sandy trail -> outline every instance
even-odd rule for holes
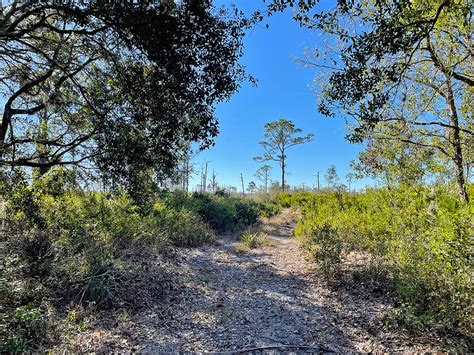
[[[258,248],[245,253],[235,253],[235,240],[229,237],[221,239],[217,245],[181,251],[179,257],[172,265],[177,285],[173,296],[165,302],[158,302],[147,309],[132,315],[116,314],[115,320],[84,333],[76,342],[76,350],[89,351],[119,351],[123,350],[149,352],[201,351],[212,352],[239,352],[244,349],[266,348],[270,351],[341,352],[413,352],[440,351],[435,346],[423,341],[407,337],[400,333],[387,331],[383,322],[392,307],[387,297],[365,296],[346,291],[332,289],[317,273],[312,264],[305,260],[297,241],[290,236],[294,227],[294,218],[289,210],[285,210],[282,214],[265,222],[264,227],[272,242],[271,246]]]

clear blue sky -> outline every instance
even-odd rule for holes
[[[275,15],[266,20],[269,25],[269,30],[260,25],[248,33],[244,41],[244,55],[241,61],[249,73],[258,79],[257,88],[247,83],[227,102],[219,104],[216,111],[220,124],[220,133],[215,142],[214,147],[199,154],[195,161],[197,168],[205,161],[210,161],[208,176],[215,169],[219,184],[240,187],[240,173],[243,172],[245,184],[252,180],[257,182],[253,174],[262,164],[251,159],[262,152],[259,143],[263,138],[263,127],[265,123],[282,118],[290,119],[305,132],[311,132],[316,135],[313,142],[291,148],[288,152],[287,181],[291,186],[304,184],[312,186],[315,182],[316,171],[324,171],[332,164],[336,165],[341,182],[345,182],[344,176],[350,171],[349,163],[363,147],[345,142],[345,125],[342,120],[325,117],[317,112],[315,94],[312,89],[313,78],[319,73],[314,69],[306,68],[297,63],[295,59],[303,55],[304,48],[314,47],[319,39],[318,35],[306,29],[302,29],[291,18],[292,13],[290,9],[282,14]],[[236,0],[232,2],[247,12],[254,11],[258,7],[263,8],[261,0]],[[269,162],[273,167],[272,179],[280,180],[279,165],[275,162]],[[197,175],[189,186],[194,188],[200,182]],[[368,181],[358,181],[353,186],[363,187]],[[228,4],[230,1],[220,0],[216,4]]]

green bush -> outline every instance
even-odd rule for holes
[[[264,215],[265,205],[243,197],[233,197],[225,193],[221,193],[217,195],[206,193],[194,193],[190,195],[179,191],[177,192],[161,194],[160,199],[166,206],[178,210],[182,208],[195,212],[216,232],[222,232],[236,230],[257,223],[259,216]]]
[[[49,310],[67,303],[79,303],[85,306],[106,308],[122,303],[125,271],[121,259],[131,247],[147,249],[169,245],[192,248],[215,240],[215,234],[244,227],[256,223],[264,206],[251,200],[222,193],[218,195],[162,192],[148,209],[141,207],[125,193],[88,192],[75,188],[72,174],[65,169],[53,169],[29,186],[21,175],[7,178],[0,176],[0,189],[2,204],[2,218],[6,221],[0,237],[0,343],[5,351],[35,349],[35,345],[48,340],[49,334],[43,333],[54,322]],[[63,300],[61,304],[45,302],[49,299]]]
[[[231,230],[235,228],[235,220],[236,210],[233,198],[201,193],[194,193],[191,199],[187,202],[189,207],[200,215],[215,231],[222,232],[227,230]]]
[[[214,232],[210,228],[197,213],[182,207],[178,210],[168,208],[160,202],[157,202],[149,219],[149,223],[155,224],[157,230],[159,230],[162,234],[162,238],[173,245],[183,247],[195,247],[213,241],[215,238]]]
[[[258,221],[258,217],[260,216],[260,206],[252,200],[244,199],[235,199],[234,202],[235,208],[235,212],[234,221],[235,225],[242,227],[254,224]]]
[[[403,318],[409,321],[412,326],[435,323],[461,327],[467,326],[472,308],[471,254],[470,247],[474,238],[474,204],[463,205],[459,203],[457,197],[446,187],[431,188],[418,186],[413,187],[388,190],[382,189],[372,189],[360,194],[327,192],[315,193],[281,194],[278,199],[283,205],[301,209],[302,217],[295,230],[295,234],[309,250],[312,250],[317,262],[326,274],[331,274],[339,265],[339,257],[341,250],[370,253],[380,272],[392,278]]]
[[[32,304],[28,304],[26,305],[14,308],[8,315],[9,317],[10,325],[13,331],[12,336],[7,339],[5,345],[6,350],[12,352],[16,352],[34,350],[34,346],[31,340],[37,341],[47,336],[50,327],[48,320],[47,311],[40,306],[36,306]]]
[[[321,269],[324,275],[328,278],[337,276],[340,271],[341,256],[343,245],[342,241],[336,230],[329,225],[323,225],[322,227],[314,228],[308,238],[308,248],[312,256]]]
[[[267,202],[262,202],[259,204],[260,212],[259,211],[260,216],[265,217],[271,217],[280,213],[281,211],[281,206],[278,204],[271,201]]]

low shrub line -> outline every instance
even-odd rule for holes
[[[125,269],[121,257],[129,248],[141,248],[145,250],[159,250],[168,245],[180,247],[193,247],[212,242],[218,233],[237,230],[256,223],[260,215],[270,215],[279,209],[273,205],[241,197],[231,196],[222,192],[218,195],[177,192],[157,192],[149,206],[139,206],[125,193],[88,192],[77,188],[69,187],[61,172],[53,170],[30,185],[24,180],[7,185],[5,181],[0,188],[2,199],[4,224],[0,237],[0,342],[2,351],[16,351],[31,350],[48,339],[57,313],[67,305],[77,305],[106,308],[122,304],[121,295],[124,287],[123,276],[131,271]]]
[[[466,330],[472,318],[472,247],[474,239],[474,204],[461,204],[454,193],[447,187],[432,188],[415,186],[409,188],[391,189],[374,189],[361,193],[334,192],[282,194],[278,198],[281,206],[298,208],[303,213],[294,233],[328,278],[333,278],[340,272],[343,255],[351,251],[358,251],[371,254],[379,273],[391,277],[400,307],[400,319],[413,328],[437,325]],[[471,185],[469,193],[473,196],[474,189]]]

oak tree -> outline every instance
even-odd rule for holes
[[[218,131],[217,119],[214,114],[214,104],[230,97],[244,78],[244,69],[237,63],[241,54],[244,21],[238,10],[230,16],[224,11],[215,9],[210,1],[183,0],[179,2],[163,0],[152,2],[90,2],[16,1],[0,10],[0,73],[3,110],[0,119],[0,166],[29,167],[39,168],[42,172],[55,165],[78,165],[99,167],[106,180],[116,185],[130,185],[146,169],[153,168],[158,174],[165,174],[172,170],[190,141],[198,142],[201,149],[210,146]]]
[[[341,112],[350,122],[350,132],[347,137],[352,143],[380,139],[387,142],[391,140],[426,148],[443,156],[451,169],[461,201],[467,202],[466,180],[467,170],[472,165],[467,153],[474,142],[472,94],[474,83],[473,69],[474,63],[474,53],[472,41],[472,4],[467,0],[438,0],[432,1],[406,0],[393,0],[379,1],[366,0],[348,2],[351,6],[338,8],[329,16],[312,18],[307,11],[300,12],[302,22],[305,26],[322,30],[329,34],[331,49],[330,55],[326,49],[313,51],[305,60],[306,64],[321,68],[330,68],[321,95],[319,111],[331,117]]]

